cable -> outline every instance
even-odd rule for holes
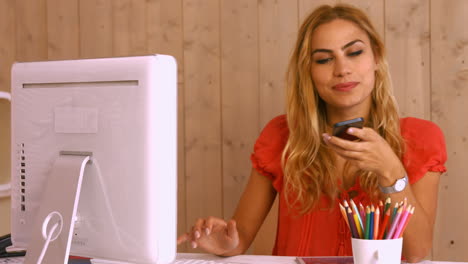
[[[42,250],[37,262],[37,264],[41,264],[47,250],[48,246],[51,241],[51,240],[53,233],[55,230],[59,225],[57,222],[51,229],[51,231],[47,238],[46,239]]]
[[[56,211],[49,213],[45,219],[44,219],[42,227],[42,235],[45,241],[45,242],[40,255],[36,263],[41,264],[46,252],[48,248],[49,243],[57,239],[61,232],[63,227],[63,218],[62,216],[59,212]],[[47,233],[47,227],[49,223],[52,219],[54,217],[59,219],[53,219],[58,221],[51,228],[49,233]],[[59,228],[58,232],[55,235],[54,233],[57,228]]]

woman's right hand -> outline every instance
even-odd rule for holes
[[[209,253],[217,255],[224,255],[233,250],[239,245],[239,237],[235,220],[230,220],[227,222],[222,219],[214,217],[209,217],[205,219],[198,219],[190,232],[188,232],[178,237],[177,242],[178,245],[184,242],[190,242],[192,248],[200,248]]]

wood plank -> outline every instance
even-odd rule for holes
[[[148,53],[155,53],[166,54],[174,56],[178,63],[178,80],[179,84],[183,83],[183,70],[184,66],[183,59],[183,37],[182,25],[183,21],[182,4],[182,0],[147,0],[146,14],[147,42],[147,49]]]
[[[0,91],[10,92],[11,81],[10,68],[15,59],[15,0],[6,0],[4,1],[0,1],[0,39],[2,40],[0,43]],[[10,181],[11,167],[10,163],[11,159],[10,153],[11,151],[10,143],[11,133],[11,123],[10,119],[11,111],[10,103],[5,100],[0,100],[0,169],[0,184],[4,184]],[[0,198],[0,234],[5,234],[10,233],[10,198]]]
[[[222,109],[223,161],[223,214],[225,218],[230,218],[233,214],[251,171],[250,155],[255,141],[259,133],[259,103],[258,54],[258,21],[257,0],[240,0],[236,1],[221,0],[221,44],[222,50],[221,65]]]
[[[388,58],[396,99],[399,105],[402,116],[411,116],[428,119],[430,118],[430,44],[429,3],[425,0],[394,0],[396,1],[386,2],[385,27],[385,42],[388,54]]]
[[[293,50],[296,39],[299,20],[298,13],[298,6],[297,1],[293,2],[289,0],[282,0],[278,1],[259,1],[259,8],[259,81],[260,96],[259,115],[259,127],[262,128],[274,117],[285,112],[285,76],[290,56]],[[252,254],[265,255],[271,255],[276,236],[276,231],[278,212],[278,204],[276,200],[257,235],[251,247]]]
[[[186,202],[187,214],[186,230],[190,230],[196,219],[202,217],[212,216],[223,217],[222,204],[221,129],[221,118],[220,41],[219,1],[207,0],[183,0],[184,64],[185,91],[184,96],[185,104],[185,158]]]
[[[146,28],[147,50],[148,54],[167,54],[175,57],[178,64],[178,236],[186,232],[186,199],[185,170],[185,143],[184,94],[183,73],[183,37],[182,24],[183,20],[182,7],[182,0],[164,0],[160,1],[154,0],[150,0],[146,2]],[[186,243],[178,247],[179,252],[187,252]]]
[[[466,28],[466,17],[468,13],[468,1],[462,0],[443,1],[439,0],[432,0],[430,4],[431,14],[431,59],[432,63],[431,68],[431,112],[432,120],[440,126],[445,134],[448,153],[447,173],[441,177],[439,199],[434,241],[433,259],[451,261],[468,261],[468,240],[466,225],[468,221],[468,211],[464,203],[468,198],[466,188],[468,181],[466,174],[466,162],[468,155],[468,124],[466,120],[468,93],[468,71],[468,32]]]
[[[30,61],[47,60],[47,55],[48,51],[47,46],[47,29],[46,0],[29,1],[27,0],[15,0],[16,20],[16,59],[19,61]]]
[[[274,117],[285,112],[285,92],[286,88],[285,77],[290,57],[293,51],[297,35],[299,21],[297,3],[289,0],[282,0],[278,1],[261,1],[259,4],[259,69],[260,94],[260,128],[262,128]]]
[[[79,58],[79,15],[78,0],[47,0],[47,27],[48,49],[48,60],[75,59]]]
[[[299,26],[300,26],[305,18],[313,12],[313,10],[322,5],[332,5],[332,6],[338,2],[338,0],[298,0],[299,8]]]
[[[146,2],[139,0],[114,0],[112,3],[112,28],[113,32],[112,36],[113,50],[113,55],[118,56],[145,55],[147,51],[146,33]]]
[[[385,18],[384,14],[385,2],[384,0],[340,0],[337,2],[352,5],[359,8],[367,14],[370,18],[371,22],[382,38],[383,41],[385,34],[384,26],[385,28]],[[391,5],[396,7],[395,1],[392,1]]]
[[[112,0],[79,0],[80,28],[80,57],[83,58],[112,57],[113,53],[113,42],[112,19]]]

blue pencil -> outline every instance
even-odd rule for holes
[[[375,209],[373,205],[371,205],[370,218],[369,231],[369,235],[368,239],[373,239],[374,227],[374,219]]]

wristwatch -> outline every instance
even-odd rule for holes
[[[400,192],[404,190],[409,183],[409,182],[406,172],[404,176],[404,177],[397,180],[394,185],[387,187],[385,187],[379,186],[381,191],[385,194],[388,194]]]

